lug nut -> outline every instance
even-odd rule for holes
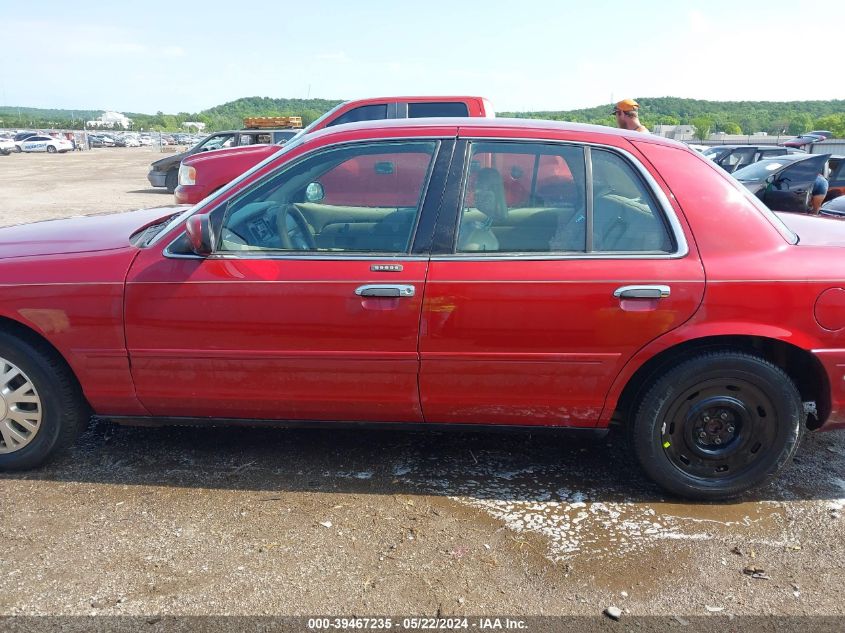
[[[717,438],[719,437],[715,438],[714,442],[716,445],[720,445],[722,442],[721,438]]]
[[[705,440],[707,436],[706,432],[703,431],[699,433],[699,438],[703,440],[704,438]]]
[[[720,416],[722,420],[727,420],[728,418],[728,413],[726,412],[722,412]]]
[[[728,426],[727,428],[727,432],[732,433],[735,431],[735,427],[733,426]]]
[[[709,415],[704,415],[703,417],[703,421],[705,422],[709,422],[711,419]]]

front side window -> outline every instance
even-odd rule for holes
[[[235,138],[234,135],[229,134],[227,135],[215,135],[210,137],[205,141],[199,145],[198,149],[202,151],[208,151],[232,146]]]
[[[380,120],[387,118],[387,104],[378,104],[376,105],[368,105],[355,108],[347,112],[328,124],[326,127],[361,121]]]
[[[408,252],[438,143],[433,141],[399,141],[350,146],[323,151],[285,167],[252,189],[230,202],[224,214],[221,236],[221,251],[272,250],[329,253],[335,252],[400,254]]]
[[[472,144],[460,212],[455,250],[459,253],[489,252],[496,253],[555,253],[566,254],[592,252],[671,252],[673,245],[662,214],[645,184],[626,160],[614,152],[593,148],[587,151],[582,146],[535,143],[479,143]],[[592,178],[588,183],[588,164],[591,168]]]

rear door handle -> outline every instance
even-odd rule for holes
[[[411,285],[390,285],[375,284],[373,285],[364,285],[355,289],[355,294],[364,297],[415,297],[415,286]]]
[[[631,285],[617,288],[614,292],[614,297],[625,299],[656,299],[665,298],[670,296],[670,287],[663,285]]]

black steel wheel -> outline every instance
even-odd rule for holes
[[[718,499],[734,497],[771,479],[789,462],[797,449],[804,430],[804,415],[800,396],[793,382],[782,370],[763,359],[743,352],[721,351],[707,353],[690,359],[672,368],[656,379],[641,401],[632,429],[634,450],[643,468],[654,481],[671,493],[695,499]]]

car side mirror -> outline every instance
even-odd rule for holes
[[[325,194],[323,186],[318,182],[312,182],[307,185],[305,192],[305,198],[306,202],[312,203],[321,202],[324,198]]]
[[[214,240],[208,214],[200,214],[189,217],[186,223],[186,231],[189,243],[192,250],[195,254],[202,256],[210,255],[214,250]]]

